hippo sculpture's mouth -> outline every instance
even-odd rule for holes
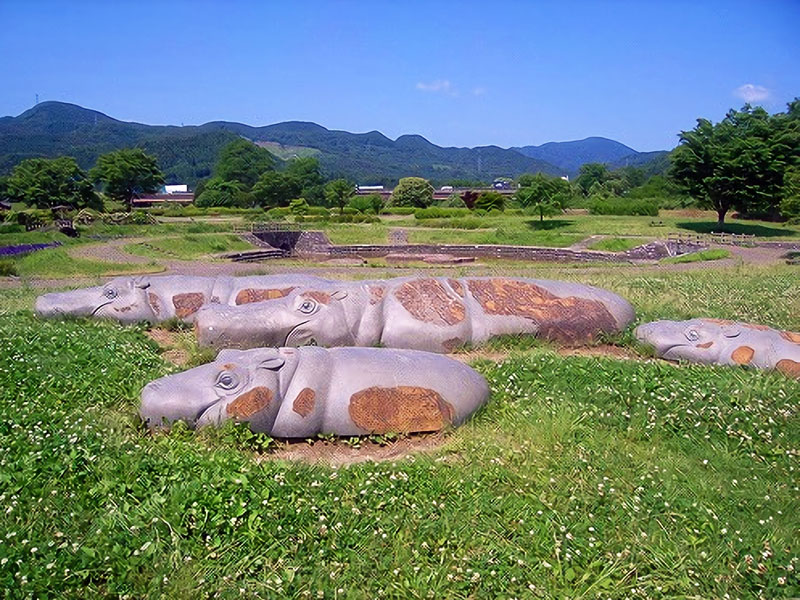
[[[284,346],[301,346],[303,341],[309,341],[305,338],[309,337],[310,332],[301,330],[301,327],[308,323],[311,320],[306,320],[299,323],[292,328],[287,335],[284,341]]]

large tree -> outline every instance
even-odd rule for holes
[[[569,182],[558,177],[551,177],[540,173],[531,177],[521,178],[519,190],[515,193],[515,199],[524,207],[533,207],[539,212],[540,220],[543,221],[544,217],[558,213],[565,207],[571,195],[571,188]]]
[[[299,197],[302,191],[302,183],[298,178],[284,172],[270,171],[266,171],[258,180],[252,188],[252,194],[258,204],[266,208],[271,208],[279,206],[287,206],[290,200],[294,199]]]
[[[104,192],[111,198],[124,203],[130,208],[133,199],[143,194],[155,193],[164,182],[164,176],[158,166],[156,159],[138,148],[129,148],[108,153],[99,157],[95,166],[91,170],[89,174],[92,180],[103,185]]]
[[[330,205],[338,206],[341,214],[348,202],[355,192],[355,185],[345,179],[336,179],[325,185],[325,195]]]
[[[407,206],[423,208],[430,206],[433,201],[434,188],[428,181],[423,178],[417,177],[407,177],[399,180],[398,184],[394,189],[392,193],[391,200],[392,205],[397,206]]]
[[[46,208],[61,205],[67,205],[79,208],[90,206],[99,207],[99,203],[91,182],[72,157],[60,157],[53,159],[36,158],[23,161],[16,166],[5,182],[5,194],[11,199],[41,208]]]
[[[585,195],[589,193],[590,188],[596,183],[602,185],[611,177],[611,173],[608,168],[604,163],[586,163],[580,166],[579,174],[575,181]]]
[[[202,187],[202,191],[195,197],[195,205],[199,207],[229,207],[240,206],[244,197],[240,184],[235,181],[227,181],[217,176],[206,181]]]
[[[275,167],[275,159],[271,153],[265,149],[257,146],[244,138],[235,140],[222,148],[214,172],[215,176],[227,181],[236,181],[249,190],[265,172],[272,171]]]
[[[784,183],[785,172],[800,161],[797,121],[799,109],[796,101],[789,105],[788,114],[771,116],[762,108],[745,105],[741,111],[730,110],[723,120],[716,124],[706,119],[699,119],[694,130],[680,132],[680,144],[671,155],[671,177],[702,204],[717,211],[719,228],[723,227],[726,214],[733,208],[743,213],[777,213]]]

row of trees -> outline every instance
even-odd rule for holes
[[[53,159],[37,158],[24,160],[15,167],[9,176],[0,180],[0,193],[13,201],[23,202],[28,205],[43,208],[65,205],[81,208],[102,208],[102,202],[96,191],[102,190],[110,199],[124,203],[129,207],[132,199],[141,194],[155,192],[164,182],[164,177],[154,158],[146,154],[140,149],[123,149],[100,156],[95,165],[88,173],[81,169],[73,157],[61,157]]]
[[[286,206],[293,202],[296,209],[302,210],[302,206],[338,206],[341,210],[347,205],[355,190],[355,184],[343,179],[337,179],[326,182],[321,172],[319,161],[313,157],[294,157],[281,166],[270,152],[244,139],[240,139],[232,142],[222,149],[212,178],[200,182],[196,189],[196,204],[201,207],[212,206],[246,207],[259,206],[266,208]]]

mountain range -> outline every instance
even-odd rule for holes
[[[120,148],[137,146],[156,156],[168,182],[194,183],[212,173],[220,148],[238,137],[247,138],[284,160],[293,156],[316,156],[325,174],[331,177],[345,177],[361,184],[394,184],[399,178],[412,175],[424,177],[438,184],[458,179],[490,181],[497,177],[515,177],[526,172],[574,176],[582,164],[589,162],[606,162],[612,167],[632,165],[659,172],[666,163],[667,152],[640,153],[616,141],[598,137],[569,142],[551,142],[543,145],[506,149],[494,145],[471,148],[441,147],[418,135],[404,135],[392,140],[379,132],[353,133],[328,129],[312,122],[293,121],[258,127],[234,122],[216,121],[197,126],[155,126],[117,120],[100,112],[67,103],[48,101],[37,105],[17,116],[0,118],[0,173],[7,173],[20,161],[33,157],[73,156],[83,168],[91,167],[99,155]]]

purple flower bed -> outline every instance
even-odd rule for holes
[[[6,246],[0,247],[0,257],[10,256],[14,256],[29,253],[48,248],[60,246],[61,242],[55,242],[53,243],[25,244]]]

